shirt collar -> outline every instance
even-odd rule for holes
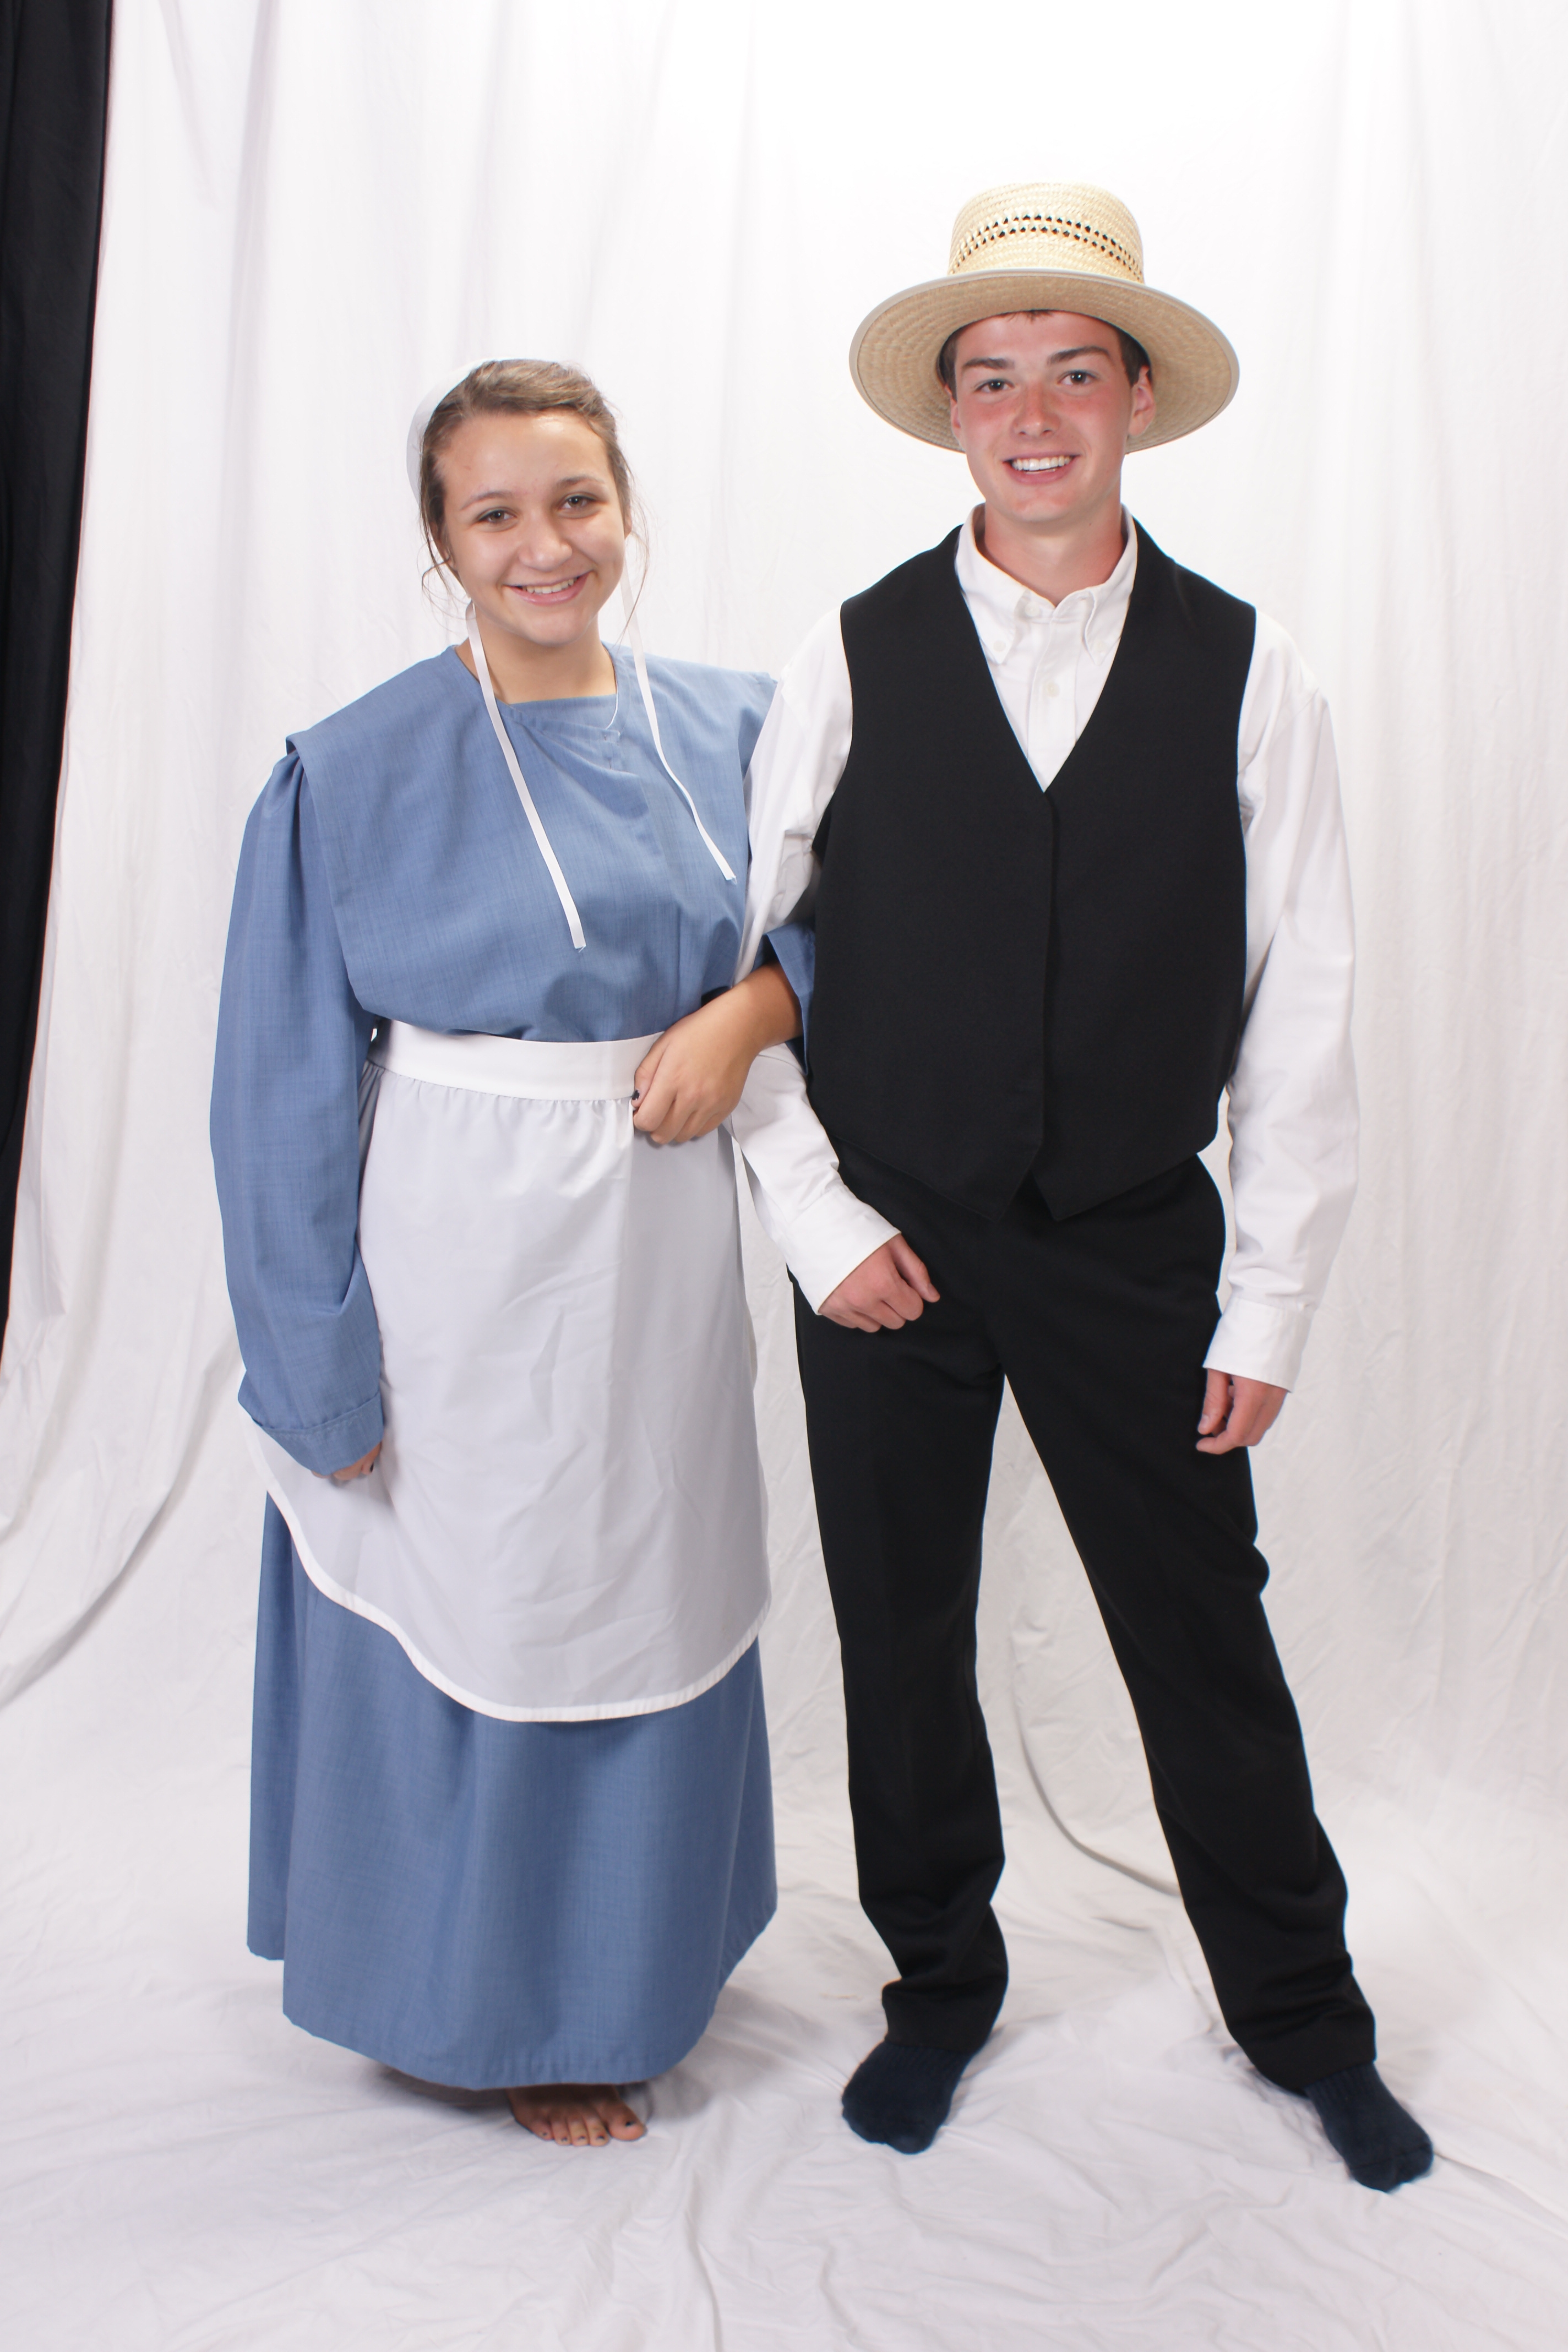
[[[962,527],[955,559],[956,575],[988,656],[994,660],[1006,659],[1030,625],[1058,625],[1080,634],[1086,650],[1097,654],[1114,647],[1120,638],[1135,575],[1138,535],[1131,518],[1123,507],[1124,546],[1114,569],[1104,583],[1072,593],[1055,606],[991,562],[976,543],[973,509]]]

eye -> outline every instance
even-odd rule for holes
[[[500,507],[484,511],[475,519],[479,524],[483,525],[497,521],[504,522],[510,520],[509,510]]]
[[[601,501],[597,495],[593,493],[574,493],[567,495],[563,503],[567,509],[578,510],[588,509],[598,505]]]
[[[998,376],[984,380],[977,388],[982,391],[998,391],[1007,388],[1007,380],[1004,377]]]
[[[1076,369],[1068,372],[1064,379],[1067,383],[1080,384],[1091,383],[1095,380],[1094,372],[1085,369]]]

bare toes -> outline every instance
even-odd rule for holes
[[[561,2146],[604,2146],[612,2138],[632,2141],[643,2136],[645,2126],[608,2085],[551,2084],[516,2087],[507,2093],[515,2120],[539,2138]]]

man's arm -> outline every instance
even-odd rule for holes
[[[934,1297],[923,1266],[889,1222],[845,1187],[831,1144],[806,1099],[804,1072],[786,1046],[772,1046],[757,1056],[729,1124],[741,1152],[759,1221],[779,1246],[812,1310],[856,1328],[894,1328],[920,1312],[922,1296]]]
[[[785,669],[755,748],[747,775],[751,852],[746,913],[738,971],[742,988],[772,972],[786,984],[800,1018],[785,1034],[803,1034],[809,1011],[813,962],[808,913],[816,874],[812,844],[844,770],[852,732],[852,698],[837,611],[818,622]],[[804,1081],[789,1055],[763,1054],[731,1124],[746,1160],[754,1202],[816,1312],[847,1328],[866,1331],[899,1328],[938,1297],[921,1259],[900,1235],[844,1188],[831,1148],[805,1101]],[[764,940],[772,942],[778,963],[758,967]],[[772,1114],[759,1124],[756,1112],[765,1103]]]
[[[921,1260],[893,1227],[844,1187],[831,1145],[807,1103],[802,1066],[784,1047],[803,1028],[801,998],[810,1001],[809,933],[783,936],[775,962],[758,963],[764,940],[808,901],[816,873],[812,843],[847,758],[852,717],[849,682],[837,610],[816,626],[784,672],[754,749],[746,779],[751,851],[742,944],[733,988],[665,1032],[638,1069],[637,1126],[661,1143],[693,1139],[728,1117],[761,1222],[783,1252],[811,1307],[827,1318],[863,1331],[898,1328],[937,1297]]]
[[[1231,1294],[1205,1360],[1211,1376],[1203,1415],[1201,1450],[1218,1453],[1261,1437],[1296,1381],[1308,1333],[1341,1239],[1355,1187],[1358,1114],[1350,1041],[1354,939],[1348,866],[1331,728],[1322,698],[1289,638],[1263,615],[1241,715],[1239,782],[1247,857],[1247,978],[1243,1035],[1229,1086],[1230,1173],[1237,1238],[1229,1273]]]
[[[1216,1454],[1258,1444],[1279,1416],[1288,1392],[1281,1385],[1231,1376],[1212,1368],[1206,1373],[1205,1399],[1198,1423],[1198,1451]]]
[[[768,935],[807,908],[816,876],[812,844],[844,771],[852,733],[852,697],[838,615],[834,609],[814,627],[784,670],[754,749],[747,777],[750,854],[746,910],[736,977],[751,973]],[[780,958],[799,998],[803,992],[801,977],[788,955]]]

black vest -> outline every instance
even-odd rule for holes
[[[1119,650],[1089,722],[1048,790],[1042,793],[1003,709],[954,572],[956,532],[842,606],[842,632],[853,696],[853,739],[845,772],[816,841],[821,862],[809,1050],[810,1097],[828,1132],[989,1218],[1001,1214],[1032,1170],[1053,1216],[1070,1217],[1174,1166],[1209,1142],[1239,1037],[1246,959],[1245,857],[1237,795],[1237,723],[1256,632],[1254,610],[1173,563],[1140,530],[1135,581]]]

